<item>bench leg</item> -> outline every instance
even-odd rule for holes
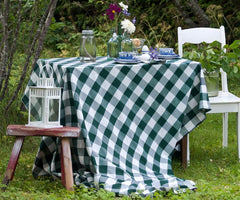
[[[14,144],[10,158],[4,178],[2,182],[2,184],[6,185],[7,186],[9,183],[13,178],[18,161],[21,151],[22,147],[25,137],[23,136],[17,136]],[[2,187],[2,191],[5,191],[6,187]]]
[[[69,138],[61,138],[61,150],[62,148],[61,155],[61,164],[62,182],[64,186],[65,186],[67,190],[72,191],[74,190],[73,185],[73,178],[72,165],[71,154],[70,147],[70,143]]]

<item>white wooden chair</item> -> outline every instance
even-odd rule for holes
[[[221,75],[221,79],[222,89],[216,97],[209,97],[211,107],[211,111],[207,113],[223,113],[223,147],[227,147],[228,143],[228,113],[232,112],[237,113],[237,139],[238,159],[240,162],[240,103],[240,98],[234,95],[228,91],[227,80],[227,74],[220,68]],[[178,27],[178,52],[181,57],[183,56],[183,44],[188,43],[195,44],[199,44],[203,42],[210,43],[217,41],[221,43],[221,47],[225,52],[224,46],[226,43],[224,25],[219,28],[195,28],[183,29],[180,27]],[[188,148],[183,151],[187,153],[185,166],[190,165],[190,157],[189,138],[188,134],[187,137],[186,147],[181,148]]]

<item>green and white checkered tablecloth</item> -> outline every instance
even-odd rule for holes
[[[95,63],[80,63],[78,58],[39,59],[27,86],[35,85],[40,69],[47,64],[53,66],[55,85],[63,88],[61,115],[61,124],[65,126],[81,126],[80,138],[71,140],[71,144],[74,178],[76,185],[83,183],[87,186],[99,185],[118,194],[127,194],[141,190],[145,195],[157,190],[165,190],[181,188],[194,188],[194,181],[185,180],[175,177],[172,170],[172,156],[177,142],[205,119],[205,114],[210,108],[205,82],[200,63],[182,59],[173,60],[163,64],[159,63],[126,65],[113,63],[115,61],[107,61],[106,57],[99,57]],[[61,176],[59,150],[60,152],[60,142],[57,138],[43,137],[33,169],[33,176],[51,175],[56,176]],[[28,86],[22,99],[24,103],[28,107]]]

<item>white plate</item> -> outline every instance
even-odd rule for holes
[[[155,62],[165,62],[165,59],[159,58],[158,59],[154,59]]]
[[[116,58],[115,61],[116,63],[125,64],[134,64],[139,63],[142,61],[135,59],[124,59]]]

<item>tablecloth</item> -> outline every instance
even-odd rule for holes
[[[61,113],[61,124],[65,126],[79,126],[81,130],[79,138],[71,140],[72,159],[75,185],[83,184],[87,186],[99,186],[119,194],[129,194],[133,192],[140,192],[145,195],[152,193],[157,190],[164,190],[184,188],[195,189],[195,183],[190,180],[184,180],[175,176],[172,169],[172,157],[177,143],[182,137],[190,132],[206,118],[205,114],[210,108],[205,82],[200,63],[183,59],[177,59],[163,63],[118,64],[113,61],[109,61],[104,57],[98,57],[95,63],[80,63],[78,57],[70,58],[39,59],[30,77],[28,85],[36,85],[36,80],[39,74],[39,70],[45,65],[52,65],[56,86],[63,87]],[[32,172],[35,177],[48,175],[61,177],[60,162],[60,143],[59,138],[43,137],[36,158]],[[28,107],[29,88],[27,86],[22,100]],[[40,108],[36,104],[36,111]]]

